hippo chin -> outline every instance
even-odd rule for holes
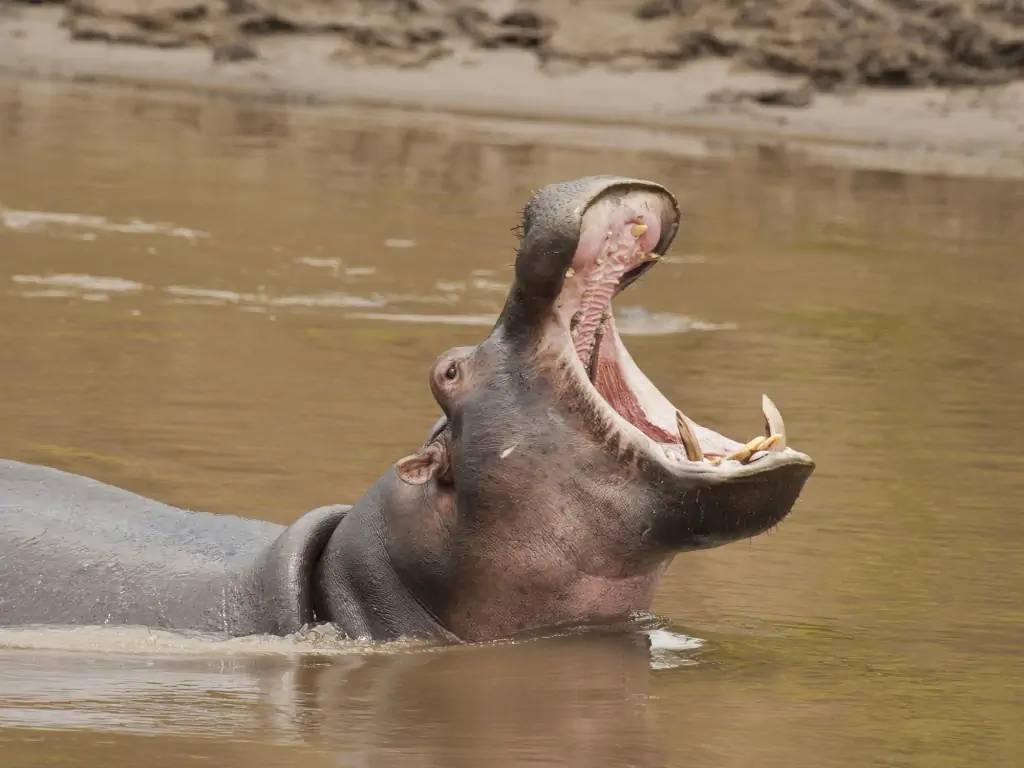
[[[765,397],[766,436],[741,444],[693,422],[667,400],[633,361],[616,331],[611,299],[653,266],[676,234],[679,214],[674,198],[657,183],[612,177],[596,177],[545,187],[526,206],[513,286],[493,331],[477,347],[453,349],[440,357],[430,373],[430,387],[444,414],[419,451],[398,461],[354,506],[323,507],[308,513],[287,529],[265,522],[179,510],[88,479],[41,467],[0,461],[0,623],[125,623],[225,631],[234,634],[291,632],[312,621],[333,621],[350,636],[380,639],[414,636],[450,641],[491,639],[548,627],[612,621],[649,608],[659,578],[677,552],[719,545],[763,532],[786,517],[815,464],[787,445],[781,415]]]

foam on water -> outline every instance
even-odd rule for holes
[[[662,256],[661,263],[668,264],[682,265],[695,264],[704,264],[708,262],[708,257],[698,254],[688,254],[686,255]]]
[[[268,308],[310,308],[378,310],[408,303],[450,305],[459,303],[470,289],[488,293],[504,290],[504,284],[481,278],[468,281],[436,281],[434,287],[441,294],[375,294],[364,296],[337,291],[309,294],[274,295],[264,292],[248,292],[198,286],[170,285],[161,289],[174,303],[201,305],[231,305],[251,311],[262,311]],[[126,294],[150,288],[142,283],[119,277],[69,273],[43,275],[19,274],[11,277],[15,284],[34,287],[20,291],[22,298],[60,298],[73,297],[89,301],[105,301],[111,293]],[[623,336],[644,336],[734,330],[738,327],[734,322],[716,323],[670,312],[652,312],[640,306],[626,306],[616,310],[616,325]],[[402,323],[493,327],[497,313],[436,313],[362,311],[345,314],[347,318]]]
[[[187,239],[191,241],[210,236],[207,232],[163,222],[149,222],[139,219],[133,219],[123,222],[112,221],[104,216],[72,213],[10,209],[0,205],[0,223],[10,230],[33,232],[45,231],[54,226],[126,234],[162,235]]]
[[[18,284],[45,286],[55,288],[64,288],[93,293],[105,293],[114,292],[118,293],[131,292],[142,290],[145,286],[138,282],[117,277],[94,276],[87,274],[62,273],[45,275],[28,275],[18,274],[11,277],[12,281]]]
[[[640,307],[627,307],[616,312],[616,324],[621,334],[634,336],[679,334],[693,331],[702,332],[733,330],[738,326],[733,323],[712,323],[687,316],[671,313],[652,313]],[[351,318],[395,322],[427,324],[459,325],[489,327],[493,326],[497,318],[497,314],[438,314],[371,312],[359,312],[346,315]]]
[[[0,628],[0,649],[24,649],[75,652],[88,652],[166,655],[288,655],[297,654],[342,655],[390,652],[432,647],[428,642],[407,640],[384,643],[349,638],[332,625],[323,624],[304,628],[298,632],[286,636],[260,635],[233,637],[222,633],[157,629],[141,626],[89,625],[85,626],[39,625]]]
[[[176,285],[171,285],[163,290],[180,300],[197,303],[229,304],[278,307],[371,308],[384,306],[387,302],[382,296],[365,297],[337,292],[331,292],[318,294],[274,296],[262,293],[238,292],[230,290]]]
[[[301,655],[338,656],[433,651],[450,648],[517,644],[600,630],[593,627],[569,628],[525,638],[501,640],[467,646],[447,646],[428,641],[411,639],[383,642],[349,638],[331,623],[305,627],[298,632],[283,636],[265,634],[234,637],[222,633],[187,630],[169,630],[129,625],[32,625],[0,628],[0,652],[26,650],[75,653],[202,657],[241,656],[290,656]],[[698,664],[691,653],[703,647],[704,640],[662,628],[640,629],[649,638],[652,669],[667,669]],[[622,627],[626,631],[637,631],[644,622],[640,626]]]
[[[57,289],[43,289],[41,290],[30,290],[22,291],[19,295],[23,298],[67,298],[75,295],[74,291]]]
[[[696,666],[699,662],[692,653],[703,647],[705,643],[702,639],[671,631],[663,628],[647,631],[650,644],[651,661],[650,665],[653,670],[673,669],[686,666]]]
[[[293,295],[269,298],[267,303],[271,306],[280,307],[288,307],[292,306],[311,307],[345,308],[352,307],[381,307],[386,304],[386,300],[380,296],[364,297],[335,292],[309,295]]]
[[[479,291],[505,294],[510,286],[505,282],[482,277],[474,277],[470,280],[455,280],[451,281],[441,280],[435,281],[435,288],[440,291],[445,292],[464,293],[471,288]]]
[[[306,266],[331,270],[337,273],[342,265],[342,259],[335,257],[315,257],[307,256],[298,258],[296,262]]]
[[[494,324],[497,315],[485,314],[428,314],[406,313],[361,312],[348,314],[348,317],[355,319],[376,320],[407,323],[455,325],[490,327]]]
[[[705,321],[685,315],[666,312],[650,312],[641,306],[627,306],[615,310],[615,318],[616,326],[622,335],[664,335],[684,333],[692,331],[705,332],[735,330],[738,326],[734,323],[717,323]]]

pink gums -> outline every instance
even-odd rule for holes
[[[584,365],[588,364],[595,340],[596,332],[624,274],[641,263],[647,251],[660,240],[661,223],[658,216],[646,216],[626,204],[612,211],[604,226],[592,225],[582,234],[573,262],[574,269],[583,273],[584,289],[580,303],[581,317],[575,330],[574,348]],[[647,230],[639,237],[632,234],[631,227],[635,224],[647,224]],[[604,236],[599,235],[604,229]]]

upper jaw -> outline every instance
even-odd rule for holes
[[[595,203],[636,192],[645,192],[660,199],[657,221],[648,238],[648,252],[664,253],[670,245],[678,229],[679,211],[675,198],[662,186],[650,181],[614,176],[593,176],[546,186],[533,195],[523,211],[522,234],[515,264],[515,280],[497,326],[510,338],[533,341],[543,326],[552,306],[562,291],[567,271],[571,267],[584,233],[584,218]]]

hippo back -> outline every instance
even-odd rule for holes
[[[178,509],[92,479],[36,465],[0,460],[0,625],[31,624],[126,624],[212,630],[243,634],[254,630],[244,608],[252,602],[244,596],[253,590],[252,563],[284,529],[280,526],[262,521]]]

